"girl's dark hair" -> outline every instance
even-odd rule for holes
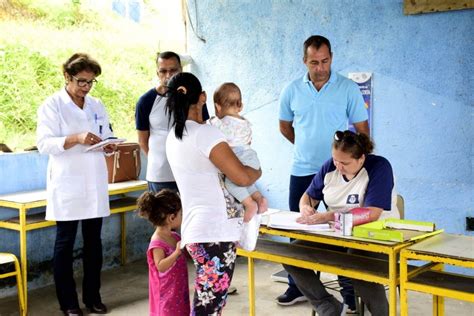
[[[374,148],[374,144],[371,140],[366,134],[360,133],[355,133],[349,130],[343,131],[336,131],[334,137],[333,148],[342,151],[346,153],[350,153],[352,158],[358,159],[365,155],[372,153]]]
[[[147,219],[155,226],[161,226],[165,224],[166,220],[169,215],[177,214],[181,209],[181,203],[179,195],[175,192],[171,190],[167,189],[163,189],[157,193],[149,192],[145,192],[138,198],[137,205],[138,203],[137,211],[139,216]]]
[[[97,61],[91,58],[88,54],[82,53],[75,53],[64,63],[62,67],[64,72],[71,76],[75,76],[77,74],[82,71],[86,71],[91,72],[95,74],[95,76],[99,76],[101,73],[101,67]]]
[[[172,117],[174,120],[173,126],[175,126],[175,134],[178,139],[182,139],[186,121],[188,116],[190,106],[197,103],[202,92],[202,87],[198,78],[191,73],[184,72],[174,75],[168,82],[168,87],[166,107],[170,121]]]
[[[234,92],[238,93],[241,98],[241,91],[240,89],[235,83],[231,82],[226,82],[219,86],[214,93],[213,98],[214,103],[216,103],[225,108],[228,107],[235,106],[240,107],[241,105],[241,99],[237,100],[229,99],[229,94]]]

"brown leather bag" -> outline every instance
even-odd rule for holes
[[[112,156],[106,156],[106,160],[108,172],[108,182],[113,183],[126,181],[133,180],[137,180],[140,174],[141,169],[140,148],[137,143],[124,143],[117,145],[117,149]]]

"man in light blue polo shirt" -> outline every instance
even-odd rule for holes
[[[308,38],[304,43],[304,56],[303,61],[309,71],[302,77],[293,81],[282,90],[280,97],[280,106],[279,119],[280,131],[294,146],[293,162],[290,180],[289,193],[289,206],[291,211],[299,212],[299,200],[324,162],[331,157],[331,146],[334,133],[338,130],[346,130],[349,122],[353,124],[357,132],[369,135],[368,116],[364,101],[357,84],[341,75],[331,71],[332,53],[329,40],[323,36],[315,35]],[[289,287],[285,293],[279,296],[277,300],[280,305],[288,305],[307,300],[298,289],[289,275]]]

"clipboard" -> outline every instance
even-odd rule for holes
[[[122,143],[126,141],[126,139],[120,138],[108,138],[96,144],[92,145],[85,150],[85,152],[98,151],[99,151],[104,147],[110,144],[118,144]]]

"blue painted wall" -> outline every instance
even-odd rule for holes
[[[46,172],[48,157],[35,152],[0,154],[0,195],[24,191],[46,189]],[[52,261],[55,235],[56,231],[55,226],[27,232],[27,251],[29,272],[28,274],[29,290],[53,283],[52,268]],[[126,216],[127,234],[127,259],[131,261],[145,258],[145,255],[149,240],[153,232],[153,227],[149,223],[132,212],[127,212]],[[104,220],[102,231],[102,235],[104,262],[104,270],[119,266],[121,258],[120,245],[120,238],[121,230],[120,215],[114,214]],[[11,230],[0,229],[0,251],[13,253],[19,256],[19,233]],[[80,275],[82,268],[82,236],[79,228],[76,240],[74,255],[75,259],[75,271]],[[16,292],[15,282],[13,278],[0,280],[0,297],[11,295]],[[3,219],[18,216],[18,211],[14,211],[0,207],[0,218]],[[146,157],[142,156],[142,178],[146,173]],[[28,213],[44,212],[44,208],[37,208]],[[4,287],[5,284],[13,287]]]
[[[349,72],[367,71],[373,73],[373,137],[376,144],[376,153],[387,157],[392,163],[397,179],[398,190],[405,198],[406,218],[434,221],[448,232],[473,235],[465,230],[465,216],[474,216],[473,154],[474,140],[473,58],[474,44],[472,33],[474,22],[474,10],[468,10],[405,16],[402,1],[337,0],[333,1],[237,1],[189,0],[188,49],[194,61],[192,71],[198,75],[208,93],[208,104],[212,109],[212,92],[223,81],[234,81],[242,88],[245,115],[253,123],[254,135],[253,146],[257,150],[263,166],[263,174],[258,186],[268,198],[272,207],[287,209],[289,175],[293,148],[280,134],[278,128],[278,96],[284,85],[305,73],[302,45],[306,38],[314,34],[324,35],[331,40],[334,55],[332,69],[345,75]]]

